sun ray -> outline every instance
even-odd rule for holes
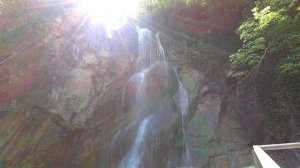
[[[116,30],[120,28],[127,23],[128,19],[132,17],[137,14],[138,4],[139,0],[126,0],[128,1],[120,0],[78,0],[76,9],[82,14],[87,16],[88,17],[91,24],[99,25],[100,24],[104,26],[106,30],[108,36],[112,36],[112,31]]]

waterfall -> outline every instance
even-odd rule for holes
[[[135,115],[140,122],[138,122],[136,136],[130,149],[122,159],[119,165],[119,168],[137,168],[142,167],[145,153],[149,147],[147,144],[147,137],[159,130],[158,121],[160,121],[162,126],[169,119],[165,118],[169,116],[177,110],[161,110],[161,103],[168,94],[170,98],[178,92],[179,109],[181,116],[183,140],[183,147],[182,166],[190,166],[189,140],[187,135],[188,115],[188,108],[189,102],[188,93],[179,78],[178,72],[176,70],[173,66],[167,63],[165,52],[160,40],[160,33],[156,34],[153,40],[151,31],[144,28],[137,28],[139,45],[139,55],[137,59],[136,66],[137,71],[130,79],[124,89],[123,96],[123,106],[130,107],[126,109]],[[158,114],[152,111],[158,111],[165,114]],[[169,113],[163,111],[165,111],[172,111]],[[128,94],[130,98],[128,101]]]
[[[139,51],[139,55],[137,61],[137,69],[140,70],[141,70],[147,67],[151,64],[152,60],[152,52],[151,50],[152,46],[151,41],[152,43],[152,33],[150,30],[143,28],[137,28],[138,34]]]
[[[156,35],[157,43],[158,47],[157,48],[157,54],[159,57],[163,62],[167,62],[166,59],[165,52],[160,40],[159,36],[160,34],[160,33],[159,31]]]
[[[174,71],[176,72],[177,80],[178,78],[179,88],[178,88],[180,107],[181,113],[181,117],[183,136],[184,153],[183,156],[183,166],[189,166],[191,165],[190,156],[189,145],[189,141],[187,133],[188,123],[188,110],[189,102],[188,93],[186,89],[184,87],[182,82],[180,81],[178,73],[174,67]],[[158,55],[161,60],[167,63],[164,49],[159,38],[160,33],[159,31],[156,35],[158,45],[157,50]]]
[[[188,121],[188,102],[189,104],[188,94],[181,81],[179,79],[179,94],[181,113],[182,122],[183,140],[184,149],[183,162],[184,166],[189,166],[191,165],[189,147],[189,141],[187,133]]]
[[[133,147],[121,162],[119,168],[138,168],[139,166],[140,161],[143,156],[143,152],[141,149],[142,146],[144,141],[142,140],[145,138],[147,125],[149,121],[149,117],[147,117],[140,123],[135,140]]]

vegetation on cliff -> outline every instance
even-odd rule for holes
[[[168,18],[166,24],[180,32],[182,42],[174,49],[186,57],[181,59],[195,67],[200,67],[200,70],[208,72],[213,71],[220,71],[228,64],[227,72],[228,78],[235,81],[230,89],[248,87],[256,93],[256,98],[259,111],[266,116],[265,126],[266,130],[264,135],[278,142],[288,141],[290,137],[290,130],[288,122],[295,119],[299,119],[300,103],[300,29],[300,0],[262,0],[250,1],[238,0],[222,1],[208,0],[162,0],[160,1],[155,1],[153,5],[147,9],[154,13]],[[240,37],[240,44],[235,38],[234,30]],[[182,8],[187,8],[182,12],[176,15],[176,10]],[[243,92],[239,93],[246,95],[251,93]],[[243,16],[237,18],[236,15]]]
[[[300,79],[300,6],[300,1],[296,0],[292,1],[286,0],[263,0],[255,2],[255,6],[252,10],[252,15],[246,16],[244,20],[237,30],[243,42],[243,47],[229,57],[232,69],[229,73],[230,76],[238,77],[239,82],[247,81],[248,82],[252,80],[254,84],[253,88],[257,91],[261,107],[268,117],[266,124],[270,135],[278,141],[287,141],[289,134],[289,129],[287,123],[290,119],[299,119],[300,101],[300,89],[299,85]]]
[[[244,84],[252,88],[257,94],[257,100],[262,112],[267,116],[266,124],[267,134],[277,141],[287,141],[289,137],[289,128],[286,123],[292,119],[299,119],[300,101],[300,0],[258,0],[254,1],[240,0],[157,0],[150,3],[144,0],[141,12],[145,18],[151,18],[153,22],[165,24],[156,25],[153,23],[154,27],[164,30],[168,34],[178,37],[179,41],[174,50],[183,55],[179,60],[200,70],[209,73],[213,71],[222,71],[221,67],[227,70],[228,78],[234,80],[234,89]],[[25,0],[0,0],[0,16],[5,19],[0,21],[0,62],[15,54],[21,43],[27,43],[31,37],[44,36],[45,32],[52,32],[44,27],[49,20],[53,19],[63,11],[60,5],[54,4],[45,7],[42,1],[36,0],[39,10],[31,10],[27,8]]]

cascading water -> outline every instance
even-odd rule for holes
[[[191,165],[189,147],[189,141],[187,133],[188,121],[188,110],[189,102],[188,93],[186,89],[184,87],[182,83],[179,78],[178,72],[174,69],[175,70],[179,85],[179,91],[178,89],[179,95],[179,99],[181,111],[182,125],[183,137],[184,149],[183,162],[184,166],[189,166]],[[156,35],[157,40],[158,44],[157,50],[158,52],[158,56],[165,62],[166,62],[166,58],[164,49],[160,41],[159,35],[160,35],[159,31]]]
[[[147,138],[164,130],[168,122],[173,123],[176,121],[175,116],[177,110],[173,108],[172,101],[173,97],[177,92],[179,106],[178,110],[181,114],[182,129],[183,137],[183,159],[182,166],[190,166],[190,158],[189,154],[187,130],[188,114],[188,105],[189,103],[188,94],[182,83],[179,79],[176,69],[171,65],[167,63],[164,49],[159,38],[159,33],[156,34],[156,39],[154,42],[152,38],[152,33],[150,30],[142,28],[137,28],[139,38],[139,56],[137,60],[137,71],[128,82],[127,86],[124,88],[123,101],[127,101],[127,103],[123,102],[123,106],[130,106],[125,109],[131,113],[139,120],[136,131],[135,138],[131,147],[121,161],[118,168],[132,168],[147,167],[143,161],[153,157],[145,158],[146,151],[149,153],[151,146],[146,143],[148,143]],[[131,99],[127,100],[128,95],[130,95]],[[151,157],[154,154],[150,152]],[[157,52],[152,52],[153,50]],[[159,142],[155,144],[160,144]],[[149,161],[147,163],[151,162],[153,161]]]
[[[157,43],[158,47],[157,48],[157,54],[159,57],[163,62],[167,62],[164,49],[160,41],[159,34],[160,36],[160,32],[159,31],[156,35]]]
[[[181,111],[182,125],[183,137],[184,149],[183,162],[184,166],[190,166],[191,164],[190,158],[189,145],[189,141],[187,133],[188,121],[188,105],[189,101],[188,98],[188,94],[181,81],[179,79],[179,93],[180,105]]]
[[[144,141],[143,140],[145,136],[147,128],[147,125],[149,121],[149,117],[146,117],[140,124],[138,130],[133,147],[132,148],[122,161],[119,167],[122,168],[137,168],[139,167],[139,163],[141,159],[143,156],[143,152],[141,148],[143,144]]]
[[[140,70],[141,70],[149,66],[152,62],[152,56],[151,47],[152,49],[151,43],[152,39],[152,35],[151,31],[147,29],[143,29],[137,28],[138,34],[139,51],[139,55],[137,61],[137,69]]]

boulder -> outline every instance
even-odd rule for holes
[[[129,81],[129,82],[125,88],[124,93],[125,106],[130,110],[137,111],[148,111],[157,106],[158,103],[165,97],[174,95],[178,90],[178,80],[177,75],[173,67],[166,63],[161,62],[157,62],[146,69],[140,72],[135,74]]]

